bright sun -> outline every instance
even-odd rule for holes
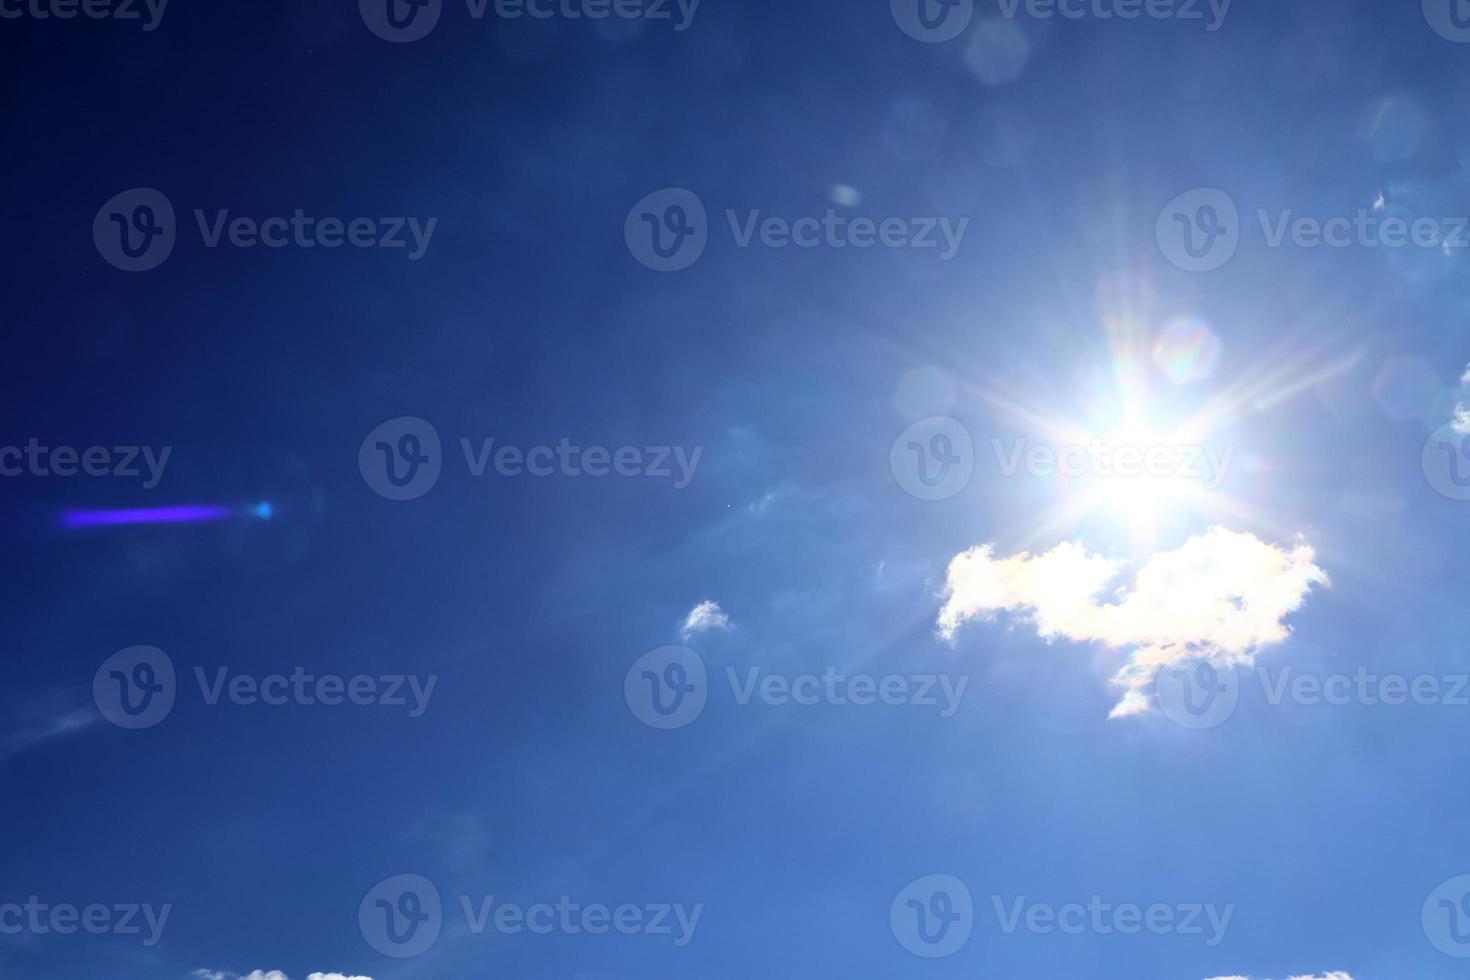
[[[1162,435],[1146,424],[1133,422],[1097,439],[1092,477],[1100,504],[1112,518],[1137,533],[1151,532],[1160,520],[1171,517],[1183,502],[1202,493],[1199,477],[1203,474],[1204,447],[1183,445],[1178,435]]]

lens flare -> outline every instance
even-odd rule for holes
[[[1154,363],[1173,384],[1186,384],[1204,380],[1212,375],[1217,365],[1223,344],[1207,324],[1200,320],[1180,319],[1170,323],[1161,331],[1154,349]]]
[[[61,525],[68,528],[81,528],[146,524],[194,523],[221,521],[239,517],[252,517],[262,520],[270,520],[275,510],[268,501],[256,504],[243,507],[204,505],[180,505],[150,508],[91,510],[69,510],[61,515]]]

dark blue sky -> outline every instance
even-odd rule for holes
[[[6,682],[0,690],[0,977],[17,980],[334,974],[375,979],[904,976],[1283,980],[1340,971],[1354,980],[1458,977],[1466,873],[1465,705],[1269,697],[1281,673],[1456,678],[1470,671],[1464,442],[1470,269],[1454,216],[1470,214],[1470,53],[1446,7],[1344,0],[1235,0],[1222,19],[1101,17],[1129,0],[1089,0],[1078,20],[985,0],[947,11],[958,36],[931,43],[900,3],[701,0],[691,18],[512,19],[447,0],[426,37],[390,42],[372,3],[168,4],[158,21],[37,17],[47,0],[0,0],[4,363],[0,438]],[[1231,471],[1213,488],[1004,472],[1002,446],[1145,438],[1231,451]],[[491,903],[701,908],[691,936],[474,930],[463,909]],[[1166,706],[1109,718],[1151,649],[1169,666],[1202,660],[1241,679],[1229,722],[1190,730]],[[1077,934],[1003,923],[1014,903],[1060,908],[1105,904],[1231,909],[1228,929],[1129,935],[1091,920]],[[399,874],[421,876],[442,898],[438,941],[418,956],[383,955],[375,901]],[[48,906],[169,906],[161,936],[61,934],[5,914],[35,898]],[[134,731],[122,723],[109,657],[139,645],[176,672],[172,710]],[[208,694],[195,671],[258,683],[297,672],[372,680],[371,705]],[[785,683],[828,673],[902,679],[902,704],[740,693],[752,672]],[[698,716],[666,731],[640,698],[644,654],[678,643],[691,649],[650,663],[655,683],[703,665]],[[1357,233],[1341,248],[1273,228],[1356,217],[1432,221],[1434,241],[1391,247]],[[941,958],[905,916],[936,913],[931,874],[961,880],[973,899],[969,939]],[[22,452],[106,448],[109,469],[135,446],[143,476],[60,475]],[[903,472],[912,424],[919,453],[955,450],[966,478],[945,491]],[[1204,235],[1203,203],[1222,204],[1230,252],[1180,253],[1176,213]],[[146,271],[121,269],[121,241],[164,221],[174,246]],[[640,230],[672,235],[686,219],[704,251],[663,272]],[[1116,562],[1115,575],[1074,595],[1083,567],[1027,563],[1059,546]],[[439,478],[395,498],[381,460],[403,474],[432,431]],[[235,244],[300,211],[313,230],[275,246]],[[1295,582],[1275,563],[1302,547],[1330,581]],[[142,510],[135,522],[64,528],[67,514]],[[892,220],[893,242],[863,246],[860,219]],[[949,569],[956,556],[988,544],[971,580]],[[788,245],[772,217],[817,236]],[[416,717],[408,684],[435,681]]]

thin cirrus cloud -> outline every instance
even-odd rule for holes
[[[244,975],[229,972],[200,969],[193,972],[191,976],[199,980],[290,980],[282,971],[263,971],[257,970]],[[360,976],[349,976],[338,973],[311,973],[306,980],[372,980],[372,978]]]
[[[728,616],[720,607],[718,602],[705,600],[699,603],[689,611],[681,628],[681,635],[687,641],[697,634],[705,631],[730,629],[732,625]]]
[[[937,624],[940,635],[949,640],[970,620],[991,620],[1004,610],[1031,624],[1042,639],[1095,642],[1131,652],[1112,680],[1124,693],[1109,715],[1113,719],[1149,711],[1148,688],[1161,667],[1201,659],[1217,665],[1250,664],[1263,648],[1283,641],[1290,633],[1284,618],[1301,606],[1313,586],[1330,584],[1325,572],[1316,566],[1314,549],[1303,543],[1281,548],[1248,534],[1217,527],[1187,540],[1179,549],[1153,554],[1136,573],[1131,588],[1116,585],[1123,563],[1087,552],[1082,544],[1068,541],[1041,555],[1020,554],[997,560],[990,544],[970,549],[952,559]],[[1097,597],[1110,587],[1116,601],[1104,604]]]
[[[1453,427],[1455,431],[1462,434],[1470,435],[1470,405],[1462,402],[1456,405]],[[1466,370],[1461,379],[1461,386],[1470,388],[1470,366],[1467,366]]]
[[[1351,976],[1345,972],[1337,971],[1330,971],[1319,976],[1313,975],[1306,975],[1291,977],[1287,980],[1354,980]],[[1210,980],[1250,980],[1250,978],[1239,976],[1233,976],[1231,977],[1222,977],[1210,978]]]

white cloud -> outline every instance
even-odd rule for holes
[[[1191,538],[1175,551],[1154,553],[1137,572],[1131,590],[1115,585],[1110,603],[1099,603],[1099,595],[1117,579],[1123,563],[1088,553],[1080,543],[1066,542],[1038,557],[1025,553],[997,560],[990,545],[970,549],[952,559],[937,625],[941,636],[949,639],[970,619],[988,620],[1005,610],[1033,625],[1041,639],[1100,643],[1113,648],[1131,648],[1128,661],[1112,679],[1124,692],[1110,717],[1141,714],[1150,708],[1145,691],[1164,665],[1205,659],[1219,666],[1251,663],[1263,647],[1283,641],[1290,633],[1283,619],[1300,606],[1314,585],[1329,585],[1327,575],[1314,564],[1315,550],[1302,543],[1288,549],[1268,544],[1251,535],[1217,527]]]
[[[197,980],[290,980],[282,971],[263,971],[257,970],[245,975],[228,972],[199,969],[190,974]],[[311,973],[306,980],[372,980],[372,978],[359,976],[350,977],[339,973]]]
[[[681,628],[681,634],[686,641],[696,634],[705,631],[730,629],[731,622],[727,614],[722,611],[718,603],[714,601],[702,601],[690,610]]]
[[[1349,974],[1339,971],[1331,971],[1319,976],[1310,976],[1306,975],[1288,978],[1290,980],[1354,980]],[[1211,978],[1211,980],[1250,980],[1245,977],[1234,976],[1232,977],[1225,977]]]
[[[1456,405],[1453,427],[1457,433],[1470,435],[1470,404],[1460,403]],[[1465,387],[1470,387],[1470,366],[1467,367],[1460,380],[1460,386]]]

